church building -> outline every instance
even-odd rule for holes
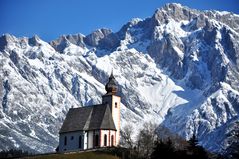
[[[71,108],[68,112],[59,133],[59,152],[79,150],[91,149],[103,147],[110,147],[119,145],[120,135],[120,97],[116,95],[118,87],[116,83],[117,83],[112,72],[109,79],[109,80],[105,87],[107,93],[102,96],[102,104],[87,106],[76,108]]]

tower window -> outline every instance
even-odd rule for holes
[[[117,102],[115,102],[115,108],[117,108]]]
[[[67,145],[67,136],[65,136],[64,141],[64,145]]]

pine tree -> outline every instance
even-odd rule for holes
[[[171,140],[169,138],[165,144],[162,140],[158,140],[155,142],[155,146],[153,151],[151,155],[151,159],[160,159],[177,158],[174,147]]]
[[[190,138],[188,142],[190,146],[188,147],[193,149],[198,146],[198,141],[194,133],[193,136]]]
[[[198,140],[195,135],[194,133],[193,135],[188,142],[189,143],[188,150],[189,154],[187,155],[191,156],[188,158],[197,159],[208,159],[208,155],[204,148],[203,147],[199,145]]]

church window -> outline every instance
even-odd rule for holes
[[[117,108],[117,102],[115,102],[115,108]]]
[[[82,147],[82,138],[83,137],[79,136],[79,149],[83,148]]]
[[[95,135],[95,146],[99,146],[99,136],[97,135]]]
[[[67,145],[67,136],[65,136],[64,141],[64,145]]]
[[[107,146],[107,135],[105,133],[104,138],[104,146]]]
[[[111,146],[114,146],[114,135],[112,135],[111,138]]]

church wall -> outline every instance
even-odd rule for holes
[[[116,146],[116,141],[115,143],[116,135],[116,131],[112,130],[100,130],[100,135],[101,137],[100,142],[101,140],[100,147],[107,147],[110,146],[111,148],[112,144],[114,146]],[[107,141],[106,139],[107,143],[106,141],[106,146],[105,146],[105,142],[104,138],[105,134],[107,137]],[[113,144],[112,141],[112,134],[113,136]]]
[[[84,133],[84,149],[87,149],[88,143],[87,144],[88,138],[87,139],[88,133],[86,133],[88,132]]]
[[[120,144],[119,143],[120,137],[120,108],[121,98],[117,96],[113,96],[112,105],[112,114],[115,125],[117,130],[116,135],[116,145]],[[117,107],[116,105],[117,103]]]
[[[100,142],[101,140],[100,147],[105,147],[104,142],[104,136],[107,135],[107,145],[105,146],[109,146],[109,139],[108,141],[109,137],[108,134],[109,136],[109,130],[101,130],[100,133],[100,137],[101,135],[100,139],[101,137]]]
[[[88,131],[88,149],[92,149],[93,147],[93,131]]]
[[[100,146],[100,131],[98,130],[90,130],[92,131],[88,131],[88,149],[90,149],[95,148]],[[96,141],[97,143],[96,139],[96,135],[98,135],[98,146],[96,146]]]
[[[84,145],[85,140],[87,140],[85,133],[86,132],[80,131],[75,131],[77,132],[72,132],[64,133],[60,134],[59,145],[59,151],[61,152],[71,150],[79,150],[84,149],[85,146]],[[81,137],[81,147],[80,145],[80,141],[79,137]],[[65,140],[65,136],[66,138],[66,143]]]

